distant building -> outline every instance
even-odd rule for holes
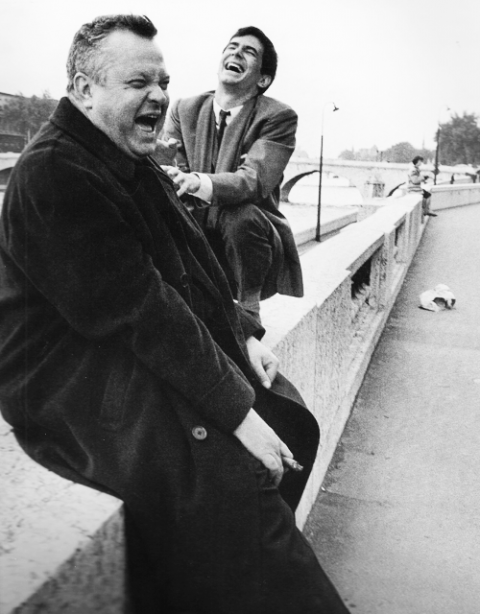
[[[21,96],[0,92],[0,114],[3,114],[4,107],[11,101],[15,99],[23,98]]]
[[[0,92],[0,153],[9,152],[18,153],[22,151],[27,141],[27,135],[20,132],[7,121],[3,119],[4,111],[5,106],[13,100],[22,98],[21,96]]]
[[[344,150],[339,156],[340,159],[346,160],[368,162],[375,162],[383,160],[383,153],[375,145],[370,148],[366,148],[360,149],[356,151],[352,146],[352,150]]]
[[[41,97],[35,96],[27,97],[0,92],[0,153],[18,153],[22,151],[26,144],[34,135],[45,121],[47,121],[58,102],[50,97],[46,91]],[[7,113],[9,106],[13,112]]]
[[[0,191],[1,193],[4,189],[19,153],[23,150],[27,141],[26,135],[21,133],[7,121],[3,118],[5,106],[13,100],[21,98],[21,96],[0,92]],[[10,153],[16,154],[12,156],[6,155]]]
[[[375,145],[370,148],[359,149],[359,150],[355,152],[355,160],[360,161],[378,161],[380,158],[380,153],[377,147]]]

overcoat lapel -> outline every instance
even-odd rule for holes
[[[176,194],[172,187],[154,161],[150,160],[153,168],[149,168],[146,163],[143,168],[143,180],[145,184],[145,193],[149,194],[157,192],[160,197],[157,204],[162,210],[162,215],[151,214],[150,227],[156,229],[154,240],[157,256],[155,260],[156,267],[162,272],[162,276],[170,283],[187,299],[185,286],[180,282],[182,275],[186,272],[209,293],[217,304],[222,305],[224,300],[218,288],[206,273],[212,265],[204,237],[182,206],[176,207],[172,204],[177,198]],[[201,259],[200,263],[193,254],[192,248]],[[176,260],[171,254],[179,256]]]

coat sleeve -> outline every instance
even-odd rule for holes
[[[240,164],[234,172],[221,172],[214,174],[209,174],[213,185],[213,195],[212,204],[233,205],[245,203],[260,204],[281,182],[284,170],[295,148],[295,135],[297,127],[297,114],[291,109],[287,107],[267,118],[261,127],[257,138],[249,148],[242,156]]]
[[[178,141],[177,153],[175,159],[176,166],[183,172],[190,172],[190,169],[186,153],[181,123],[178,110],[180,101],[178,100],[170,107],[163,132],[163,138],[166,140],[173,138]],[[162,164],[162,162],[155,157],[156,161]]]
[[[114,180],[110,186],[106,183],[107,173],[102,177],[82,159],[60,149],[57,154],[44,152],[33,157],[28,167],[24,165],[16,180],[15,206],[8,208],[7,216],[9,253],[31,282],[77,333],[96,343],[115,336],[143,362],[160,381],[165,381],[190,401],[199,413],[221,429],[230,432],[240,424],[254,402],[253,388],[236,365],[214,341],[202,321],[197,318],[177,291],[164,281],[129,224],[119,212],[117,199],[125,198]]]
[[[239,319],[243,334],[246,339],[253,336],[259,340],[261,340],[265,334],[266,330],[261,324],[238,303],[235,303],[237,314]]]

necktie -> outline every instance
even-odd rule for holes
[[[220,110],[219,115],[219,122],[217,138],[218,145],[218,149],[220,149],[221,141],[222,143],[223,136],[226,126],[226,118],[230,115],[230,111],[228,111]]]

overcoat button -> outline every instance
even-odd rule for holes
[[[183,287],[187,287],[188,285],[188,276],[185,272],[184,274],[182,274],[180,278],[180,282]]]
[[[198,440],[202,440],[206,439],[207,435],[207,432],[205,428],[200,426],[197,426],[193,427],[192,432],[193,436]]]

